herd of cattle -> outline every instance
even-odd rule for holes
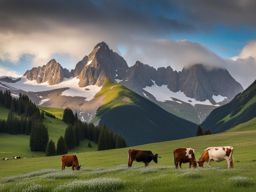
[[[13,156],[12,159],[21,159],[21,156]],[[1,159],[6,161],[11,159],[7,157],[4,157]]]
[[[178,148],[173,151],[174,161],[175,166],[176,168],[180,167],[181,168],[182,163],[189,163],[189,168],[194,167],[194,169],[198,165],[199,167],[203,167],[204,163],[206,162],[209,167],[209,165],[210,161],[214,161],[219,162],[225,160],[227,161],[227,166],[228,168],[232,168],[234,167],[233,158],[233,147],[231,146],[223,146],[219,147],[209,147],[204,150],[201,156],[198,161],[196,161],[195,154],[195,150],[192,148]],[[158,162],[158,158],[160,158],[157,154],[153,154],[152,151],[129,149],[128,152],[128,167],[132,167],[133,161],[139,162],[143,162],[145,165],[146,168],[152,160],[156,163]],[[78,159],[76,155],[63,155],[61,158],[62,166],[62,171],[63,169],[64,171],[65,167],[72,167],[72,170],[79,170],[81,166],[79,164]]]

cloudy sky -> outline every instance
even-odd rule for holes
[[[256,0],[238,0],[234,1],[226,0],[123,0],[15,0],[0,0],[0,75],[8,75],[23,74],[26,69],[45,64],[50,58],[55,58],[65,67],[69,69],[74,68],[75,64],[91,51],[98,42],[104,41],[114,50],[123,56],[131,67],[137,60],[155,67],[169,65],[178,70],[196,63],[227,68],[230,72],[245,88],[256,79]]]

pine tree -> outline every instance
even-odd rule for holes
[[[31,151],[41,151],[45,152],[46,151],[46,147],[49,139],[48,135],[48,131],[46,127],[39,121],[37,121],[33,123],[30,136],[30,147]]]
[[[121,136],[117,135],[116,134],[115,141],[115,148],[122,148],[127,147],[127,145],[125,141]]]
[[[208,129],[209,130],[205,131],[204,135],[205,133],[205,135],[209,135],[213,133]]]
[[[62,120],[68,124],[69,124],[73,125],[75,121],[75,117],[71,109],[70,108],[66,108],[64,111],[63,118]]]
[[[46,148],[46,155],[48,156],[52,156],[56,155],[56,151],[55,144],[52,140],[50,140]]]
[[[67,127],[65,131],[65,135],[64,138],[68,149],[71,149],[75,147],[77,142],[76,143],[76,139],[73,128],[71,125]]]
[[[201,126],[198,126],[196,135],[199,136],[203,135],[203,133],[204,135],[203,130]]]
[[[57,146],[57,155],[67,154],[66,153],[68,152],[67,147],[67,146],[63,137],[62,136],[58,139]]]
[[[88,148],[92,148],[92,145],[90,141],[88,143]]]

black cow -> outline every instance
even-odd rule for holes
[[[128,152],[128,167],[131,167],[134,160],[138,162],[142,162],[146,165],[144,166],[147,167],[149,163],[153,160],[156,164],[158,161],[158,154],[153,155],[152,151],[148,151],[132,149],[129,149]]]

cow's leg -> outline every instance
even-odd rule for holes
[[[65,168],[65,164],[63,162],[62,164],[62,170],[66,169]]]
[[[128,167],[132,167],[133,161],[134,160],[129,159],[128,163]]]
[[[178,168],[178,161],[175,160],[175,166],[177,170]]]
[[[179,165],[180,169],[181,167],[182,162],[180,160]]]
[[[72,169],[74,172],[74,167],[76,166],[72,165]]]
[[[230,163],[230,167],[233,168],[234,168],[234,164],[233,159],[231,156]]]
[[[231,164],[230,159],[229,157],[225,157],[225,159],[227,163],[227,168],[230,169],[230,162]]]
[[[210,163],[211,160],[209,159],[207,162],[207,167],[210,168],[211,168]]]
[[[191,160],[189,163],[189,168],[191,168],[192,164]]]
[[[143,162],[145,163],[145,167],[147,167],[149,163],[147,162]]]

